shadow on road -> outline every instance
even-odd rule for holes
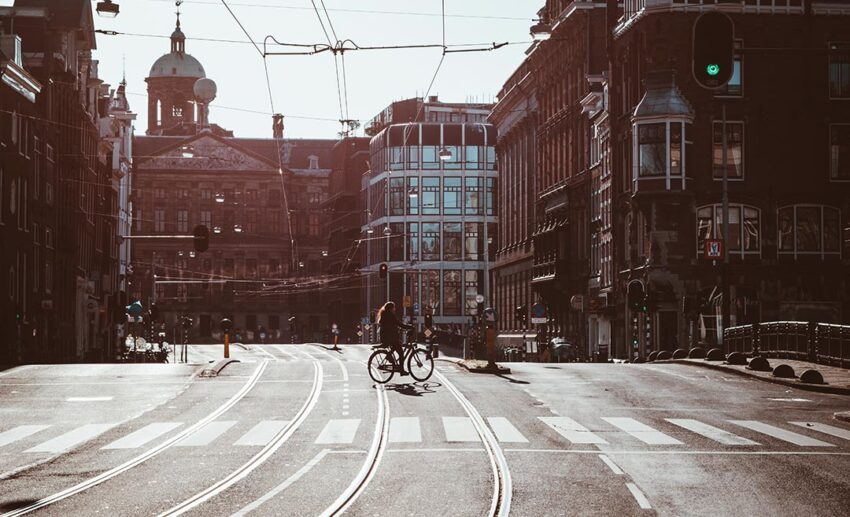
[[[433,388],[441,387],[441,383],[419,382],[414,383],[396,384],[391,384],[386,386],[386,390],[395,391],[403,395],[420,397],[425,394],[437,393]]]
[[[512,383],[519,384],[526,384],[524,385],[531,384],[527,381],[524,381],[512,378],[507,375],[503,374],[495,374],[497,377],[505,379]]]
[[[17,500],[13,500],[0,503],[0,512],[14,511],[20,508],[26,507],[38,501],[37,499],[19,499]]]

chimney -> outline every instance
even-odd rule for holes
[[[428,102],[432,103],[436,103],[440,101],[438,101],[438,97],[437,95],[433,95],[428,97]]]
[[[273,115],[273,139],[283,139],[284,129],[284,116],[278,113]]]

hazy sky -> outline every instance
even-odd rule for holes
[[[210,120],[236,132],[236,136],[271,137],[270,106],[262,59],[220,0],[185,0],[180,8],[187,52],[199,60],[218,87],[218,98],[212,103]],[[97,35],[100,77],[115,87],[120,80],[124,55],[131,106],[138,115],[137,134],[142,134],[147,126],[145,79],[155,59],[171,50],[168,38],[175,26],[175,2],[171,0],[116,0],[121,12],[116,19],[95,18],[96,28],[157,37]],[[309,56],[268,56],[267,60],[276,112],[284,112],[287,137],[336,137],[340,115],[333,56],[330,52]],[[439,48],[408,50],[359,51],[345,53],[349,117],[366,122],[395,100],[424,94],[442,54]],[[441,42],[441,0],[323,0],[339,40],[351,39],[359,45],[437,44]],[[528,29],[544,0],[446,0],[446,43],[529,42]],[[520,63],[529,44],[509,45],[491,52],[447,54],[431,93],[446,101],[492,100],[508,76]],[[327,43],[311,0],[226,0],[256,42],[268,35],[289,43]],[[201,41],[195,38],[239,40],[235,42]],[[296,117],[320,117],[332,120],[309,120]],[[242,112],[225,107],[259,111],[263,113]],[[14,0],[0,0],[1,5],[11,5]],[[321,11],[321,0],[314,0]]]

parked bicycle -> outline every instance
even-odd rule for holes
[[[430,378],[434,370],[434,363],[432,347],[423,343],[409,342],[403,345],[404,354],[402,360],[402,364],[406,364],[407,370],[416,381],[424,382]],[[399,369],[396,355],[390,348],[380,345],[376,345],[372,347],[375,351],[370,355],[367,364],[370,377],[377,383],[382,384],[388,383]]]

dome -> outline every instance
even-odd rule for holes
[[[148,77],[178,77],[201,78],[206,77],[204,68],[198,60],[192,56],[188,54],[180,52],[172,52],[161,57],[153,64]]]

